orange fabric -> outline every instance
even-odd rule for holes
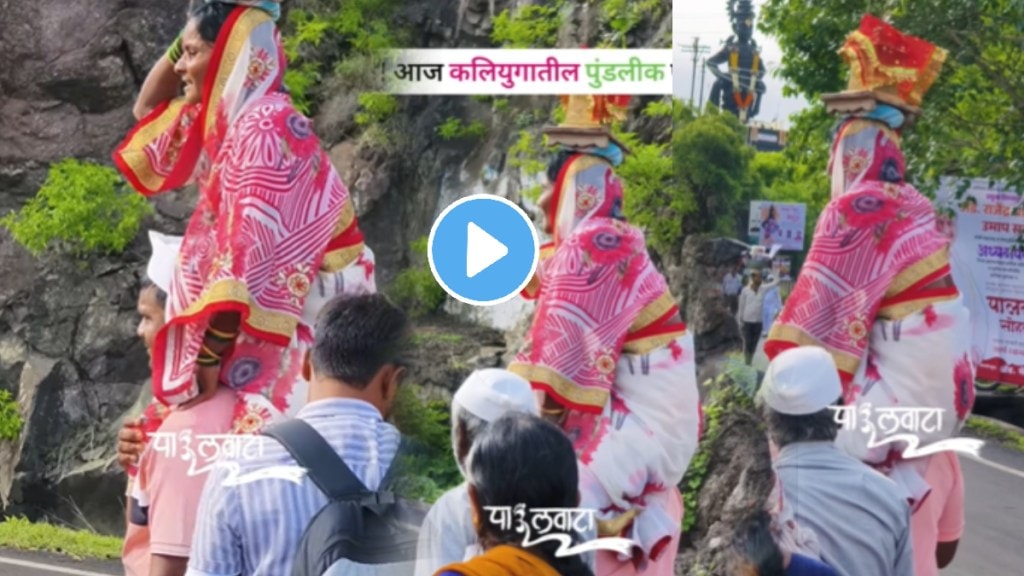
[[[540,558],[522,549],[513,546],[503,545],[492,548],[485,553],[466,562],[452,565],[441,569],[437,574],[443,574],[448,571],[453,571],[466,576],[559,576],[558,572]]]

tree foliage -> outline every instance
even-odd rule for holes
[[[930,189],[941,176],[982,177],[1006,181],[1013,186],[1024,186],[1024,141],[1019,137],[1024,128],[1024,2],[1011,0],[820,0],[810,3],[803,0],[767,0],[761,15],[761,30],[776,37],[784,53],[779,73],[787,82],[786,92],[815,100],[823,93],[845,89],[847,71],[837,52],[847,34],[858,26],[860,18],[866,11],[884,18],[905,32],[924,38],[950,51],[941,76],[925,98],[923,117],[907,133],[904,143],[911,178]],[[804,129],[812,119],[805,118]]]
[[[714,233],[737,237],[746,218],[749,202],[756,195],[758,183],[749,167],[755,151],[745,144],[744,129],[733,115],[712,112],[698,117],[694,108],[676,100],[673,109],[673,132],[669,158],[659,155],[657,147],[632,144],[633,153],[619,170],[627,187],[626,215],[631,222],[645,230],[649,246],[662,255],[678,253],[685,235],[696,233]]]

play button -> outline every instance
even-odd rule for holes
[[[539,244],[536,231],[526,214],[515,204],[499,196],[480,194],[461,199],[445,208],[432,227],[428,242],[428,258],[431,270],[436,280],[453,298],[470,305],[494,305],[511,299],[527,285],[536,270]]]
[[[471,221],[468,225],[467,238],[467,277],[472,278],[506,256],[509,251],[507,247]]]

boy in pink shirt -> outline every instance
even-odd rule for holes
[[[189,448],[195,458],[199,435],[230,434],[236,395],[232,390],[221,386],[213,397],[187,409],[171,408],[158,432],[167,436],[159,442],[171,447],[155,450],[156,440],[152,438],[143,454],[129,503],[129,521],[123,554],[126,576],[179,576],[185,574],[199,502],[208,473],[190,474],[191,463],[182,457]],[[189,434],[191,447],[185,443]]]
[[[122,556],[126,576],[182,576],[186,571],[199,502],[207,475],[203,469],[210,463],[201,459],[195,464],[199,474],[190,473],[191,462],[182,458],[189,453],[196,460],[201,436],[227,434],[231,432],[236,395],[232,389],[221,387],[208,399],[182,407],[170,407],[163,415],[163,421],[157,432],[162,438],[150,438],[137,464],[137,475],[128,482],[127,525]],[[137,303],[140,320],[137,331],[147,350],[151,350],[156,333],[164,326],[167,289],[177,252],[173,246],[158,242],[160,236],[151,237],[154,252]]]
[[[939,576],[939,570],[949,565],[953,559],[965,526],[963,477],[958,458],[954,451],[942,451],[931,456],[924,480],[931,486],[931,492],[911,518],[911,533],[913,541],[914,561],[916,576]]]

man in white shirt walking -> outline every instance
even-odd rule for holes
[[[739,324],[744,343],[744,352],[746,364],[751,365],[763,329],[763,310],[764,298],[768,291],[779,284],[778,278],[767,284],[762,284],[762,278],[761,271],[755,269],[750,274],[750,279],[748,285],[744,287],[739,297],[737,320]]]
[[[725,299],[731,314],[736,315],[738,310],[738,298],[743,286],[742,276],[739,264],[735,269],[728,271],[724,277],[722,286]]]

